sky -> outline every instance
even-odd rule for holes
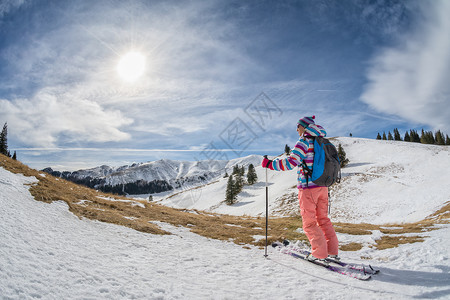
[[[377,134],[398,128],[401,134],[410,129],[440,130],[450,134],[450,17],[450,0],[392,1],[335,0],[311,1],[212,0],[208,1],[146,1],[108,0],[88,1],[1,0],[0,5],[0,124],[8,123],[8,146],[10,151],[17,151],[18,159],[34,168],[52,167],[57,170],[73,170],[104,165],[116,166],[162,159],[189,160],[230,159],[251,154],[279,155],[286,145],[293,146],[298,138],[295,126],[300,117],[315,115],[315,122],[325,127],[329,136],[347,136],[375,138]],[[142,60],[124,61],[128,53],[135,53]],[[118,66],[124,64],[130,78]]]

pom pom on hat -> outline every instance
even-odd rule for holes
[[[315,118],[314,114],[312,117],[306,117],[302,118],[298,121],[298,125],[300,125],[305,128],[306,128],[311,124],[315,124],[314,120]]]

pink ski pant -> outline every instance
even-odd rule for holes
[[[306,189],[300,189],[298,195],[303,225],[303,229],[309,240],[312,248],[312,255],[321,259],[325,258],[329,255],[338,255],[338,240],[335,231],[331,222],[327,215],[328,211],[328,191],[327,187],[316,187],[318,188]]]

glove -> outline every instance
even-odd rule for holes
[[[272,164],[273,160],[269,160],[267,156],[268,155],[265,155],[262,161],[262,167],[264,168],[268,168],[272,170],[273,170],[273,168]]]

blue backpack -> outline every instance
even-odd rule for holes
[[[336,148],[327,138],[319,137],[314,137],[314,158],[313,167],[311,171],[308,167],[304,161],[302,164],[303,170],[306,178],[307,186],[309,179],[318,186],[324,186],[329,187],[336,182],[340,182],[341,177],[340,162],[338,152]]]

